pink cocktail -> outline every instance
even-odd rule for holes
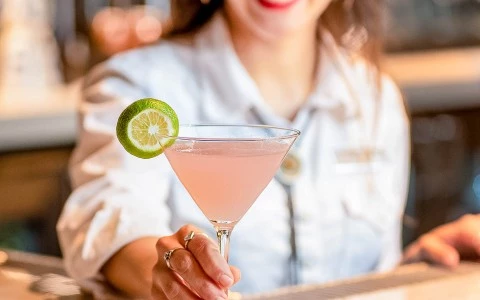
[[[252,125],[186,125],[180,127],[179,135],[176,139],[175,144],[164,151],[174,171],[195,202],[216,229],[221,253],[228,261],[228,254],[229,238],[234,226],[243,216],[272,179],[290,148],[300,133],[299,131],[268,126]]]

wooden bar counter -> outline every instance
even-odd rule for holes
[[[255,300],[301,300],[335,299],[358,300],[422,300],[426,299],[447,300],[480,299],[480,263],[470,262],[463,262],[457,269],[451,270],[431,266],[422,263],[403,266],[390,273],[367,275],[343,281],[317,285],[307,285],[281,289],[270,293],[240,297],[234,299]],[[14,299],[25,300],[50,299],[71,300],[94,299],[91,295],[82,291],[80,287],[72,280],[66,276],[61,260],[56,258],[6,250],[0,250],[0,299]],[[112,294],[108,299],[118,299],[121,298]]]

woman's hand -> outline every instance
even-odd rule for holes
[[[157,263],[154,267],[152,277],[152,299],[210,299],[214,300],[219,299],[227,299],[226,290],[240,279],[240,274],[239,270],[228,265],[226,261],[221,255],[215,242],[209,238],[202,234],[200,230],[190,225],[186,225],[174,234],[170,236],[162,237],[157,241],[156,248],[158,255],[158,259]],[[176,248],[180,248],[172,253],[170,260],[170,268],[168,267],[164,258],[165,253]],[[193,238],[188,243],[188,249],[184,249],[185,243],[185,237],[192,231],[196,233]]]
[[[466,215],[458,220],[439,227],[422,236],[415,242],[407,248],[405,252],[403,262],[408,263],[420,261],[426,261],[450,267],[456,267],[461,259],[480,259],[480,215]]]

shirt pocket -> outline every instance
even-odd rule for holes
[[[335,151],[337,160],[335,166],[338,189],[342,203],[346,216],[352,219],[365,220],[376,232],[383,233],[391,222],[391,209],[388,197],[383,197],[377,182],[380,176],[389,176],[384,172],[388,164],[382,149],[361,148],[355,149],[344,149]]]

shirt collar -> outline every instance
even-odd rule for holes
[[[216,90],[216,94],[221,97],[225,104],[239,113],[244,113],[251,109],[265,110],[266,105],[254,81],[250,76],[235,52],[223,13],[219,12],[213,18],[199,33],[195,39],[198,52],[199,64],[199,71],[203,80],[209,79],[209,84]],[[330,33],[324,30],[321,33],[322,39],[319,63],[316,87],[307,100],[304,109],[320,109],[342,111],[346,117],[355,116],[358,110],[358,104],[352,96],[352,69],[351,64],[338,46]]]

